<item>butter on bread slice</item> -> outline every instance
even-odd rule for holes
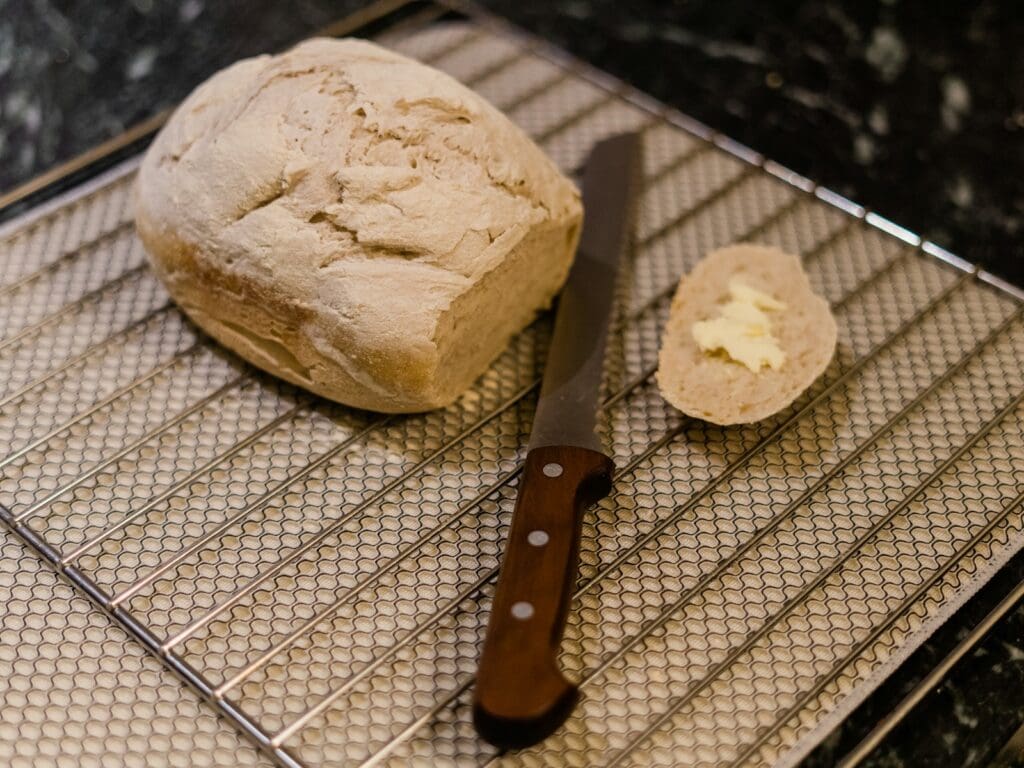
[[[798,257],[772,247],[740,243],[711,252],[679,284],[672,305],[659,356],[658,384],[666,399],[685,414],[721,425],[759,421],[787,407],[823,373],[834,353],[838,331],[827,302],[813,291]],[[722,323],[728,317],[759,320],[749,325],[747,338],[742,323]],[[743,301],[751,302],[753,312],[745,313]],[[781,353],[781,361],[771,348],[774,344]],[[729,356],[730,347],[738,358]],[[756,309],[765,310],[759,318]]]

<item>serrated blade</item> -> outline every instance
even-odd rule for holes
[[[626,132],[601,141],[592,150],[585,166],[583,183],[584,225],[576,258],[561,296],[529,445],[530,449],[551,445],[577,446],[605,452],[595,431],[599,396],[608,330],[613,308],[615,284],[620,264],[629,246],[631,215],[641,173],[641,134]]]

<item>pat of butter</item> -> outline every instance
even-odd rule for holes
[[[731,300],[720,307],[719,317],[695,323],[692,328],[693,337],[702,351],[709,353],[723,350],[729,358],[756,373],[765,365],[775,370],[780,369],[785,361],[785,354],[771,333],[771,321],[767,312],[777,312],[786,309],[785,304],[764,293],[740,283],[734,278],[729,284]]]

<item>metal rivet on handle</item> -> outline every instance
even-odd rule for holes
[[[533,530],[528,535],[527,539],[529,544],[536,547],[541,547],[547,544],[549,540],[549,535],[546,531],[540,530]]]
[[[534,613],[534,606],[530,603],[521,601],[513,604],[511,608],[511,613],[514,618],[521,620],[526,620],[532,617]]]
[[[563,472],[563,468],[560,464],[553,462],[544,465],[542,471],[547,477],[556,478],[560,476]]]

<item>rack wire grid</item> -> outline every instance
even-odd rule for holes
[[[448,7],[429,5],[377,34],[382,43],[454,75],[506,111],[563,169],[576,174],[593,142],[618,130],[645,131],[645,181],[631,258],[620,280],[617,323],[609,349],[600,431],[618,466],[613,493],[585,519],[578,579],[560,660],[584,694],[569,722],[534,749],[502,754],[474,736],[469,705],[473,675],[512,506],[549,336],[548,316],[521,333],[472,389],[450,408],[412,416],[380,416],[327,403],[264,375],[202,336],[174,307],[150,269],[132,227],[131,186],[139,158],[129,160],[0,229],[4,279],[0,291],[0,506],[12,530],[283,766],[793,765],[1024,543],[1024,373],[1021,291],[493,18],[478,14],[452,21]],[[799,252],[815,289],[831,302],[840,329],[837,354],[822,378],[790,408],[761,424],[724,428],[685,418],[662,401],[652,375],[672,292],[680,276],[716,246],[747,239]]]

